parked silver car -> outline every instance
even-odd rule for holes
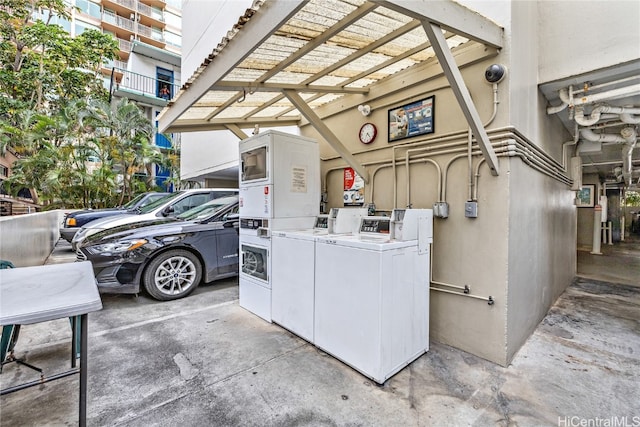
[[[220,188],[210,188],[206,189],[193,189],[180,191],[169,195],[137,210],[134,212],[110,217],[89,222],[77,231],[71,242],[73,250],[76,251],[87,237],[98,232],[114,227],[171,216],[176,216],[193,208],[201,205],[211,200],[227,196],[238,195],[238,189]]]

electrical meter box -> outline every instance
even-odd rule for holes
[[[240,158],[239,184],[240,212],[242,217],[267,218],[316,217],[319,213],[320,187],[320,164],[318,144],[315,140],[274,130],[268,130],[240,142],[239,152]]]

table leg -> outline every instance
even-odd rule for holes
[[[87,390],[87,371],[88,327],[88,314],[84,314],[80,316],[81,351],[80,349],[80,362],[79,409],[79,427],[86,427],[86,412]]]
[[[70,317],[71,328],[72,330],[71,361],[71,367],[74,368],[76,367],[77,359],[77,355],[78,349],[77,347],[78,327],[80,321],[77,315],[74,317]]]

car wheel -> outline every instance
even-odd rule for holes
[[[197,257],[188,251],[182,250],[172,250],[159,255],[151,261],[145,271],[143,278],[143,285],[146,291],[154,298],[158,300],[165,301],[172,300],[184,297],[193,292],[200,282],[202,269],[200,262]]]

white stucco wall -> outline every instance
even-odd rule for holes
[[[234,136],[231,132],[221,131],[211,131],[207,132],[190,132],[182,134],[181,162],[180,175],[183,180],[194,179],[206,174],[232,167],[238,163],[238,138]]]
[[[210,54],[212,50],[245,12],[252,4],[252,0],[219,0],[215,1],[205,0],[184,0],[182,6],[182,15],[183,23],[182,30],[182,69],[185,76],[189,78],[201,63],[203,59]]]
[[[187,80],[232,27],[251,5],[252,0],[222,0],[218,1],[198,0],[184,0],[182,14],[184,24],[182,30],[182,72]],[[182,133],[181,163],[180,167],[181,179],[194,179],[238,164],[238,137],[229,131],[209,131]],[[290,128],[286,132],[293,133]],[[246,131],[249,136],[250,132]]]
[[[538,2],[538,32],[539,44],[545,48],[538,51],[540,64],[538,82],[543,83],[637,59],[640,55],[640,2],[633,0],[616,0],[580,2],[560,0],[547,0]]]
[[[156,72],[158,67],[173,71],[174,79],[174,84],[180,85],[182,78],[181,67],[175,66],[140,54],[132,53],[130,56],[128,63],[128,67],[129,71],[156,79]]]

